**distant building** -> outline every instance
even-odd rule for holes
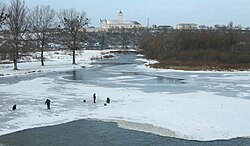
[[[86,32],[99,32],[100,30],[99,29],[94,27],[95,26],[93,26],[85,28]]]
[[[232,28],[235,30],[243,30],[243,27],[241,25],[237,25]]]
[[[246,30],[246,28],[244,28],[240,25],[231,26],[222,24],[223,25],[217,24],[215,26],[214,24],[214,29],[217,30]]]
[[[226,30],[227,28],[227,26],[225,25],[215,24],[214,27],[216,30]]]
[[[174,27],[170,25],[157,25],[159,26],[155,25],[153,25],[149,28],[161,30],[169,30],[174,29]]]
[[[158,29],[169,30],[174,29],[174,27],[169,25],[160,25],[157,27]]]
[[[176,25],[176,29],[190,30],[191,29],[198,29],[198,24],[192,23],[184,23],[182,24],[178,24]]]
[[[203,25],[199,25],[198,28],[202,30],[207,30],[212,29],[214,28],[209,26]]]
[[[99,29],[103,31],[105,31],[109,29],[126,28],[124,29],[140,28],[141,26],[141,24],[140,23],[136,21],[132,21],[124,20],[122,11],[119,11],[118,15],[117,20],[110,20],[104,19],[102,20],[101,18],[100,23]]]

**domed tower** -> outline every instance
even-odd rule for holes
[[[122,21],[123,21],[123,14],[121,10],[120,10],[118,14],[118,16],[117,20]]]

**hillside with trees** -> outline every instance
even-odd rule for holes
[[[248,70],[250,67],[250,30],[236,30],[232,28],[227,28],[225,29],[211,29],[183,30],[169,30],[164,33],[155,35],[150,35],[150,33],[144,34],[143,38],[140,42],[140,47],[142,51],[146,58],[151,59],[155,59],[160,63],[149,65],[153,67],[164,68],[170,68],[188,70]]]

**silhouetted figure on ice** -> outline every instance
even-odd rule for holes
[[[51,102],[48,98],[45,102],[46,106],[47,104],[47,109],[50,109],[50,102]]]
[[[94,93],[93,96],[94,103],[96,103],[96,93]]]
[[[106,100],[106,101],[109,105],[110,102],[110,100],[109,96]]]
[[[16,105],[13,105],[12,109],[13,111],[16,110]]]

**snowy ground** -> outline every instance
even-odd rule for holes
[[[12,64],[0,65],[0,98],[0,135],[23,129],[58,124],[68,122],[73,120],[91,118],[95,119],[117,121],[120,126],[123,127],[155,133],[168,136],[188,139],[203,140],[228,139],[238,137],[246,137],[250,136],[250,90],[247,90],[250,84],[246,84],[234,85],[245,89],[238,92],[236,97],[232,96],[220,95],[215,92],[207,91],[201,91],[186,93],[154,92],[144,92],[136,88],[114,88],[97,86],[65,81],[65,79],[57,80],[49,76],[38,77],[13,84],[1,84],[2,78],[36,74],[70,70],[85,67],[90,67],[91,58],[97,58],[101,55],[100,51],[87,51],[77,56],[78,65],[72,65],[71,57],[63,52],[57,54],[50,52],[48,60],[45,62],[46,66],[41,67],[39,62],[30,62],[18,64],[20,70],[16,71],[12,71]],[[226,87],[226,82],[232,80],[236,81],[249,80],[250,76],[249,72],[237,72],[233,76],[215,77],[213,81],[222,80],[221,87]],[[152,72],[177,72],[172,70],[163,70],[151,69],[141,66],[137,67]],[[51,99],[51,110],[46,110],[44,103],[47,97]],[[92,104],[92,94],[97,92],[97,104]],[[111,97],[111,104],[104,107],[106,97]],[[12,112],[11,108],[13,104],[17,104],[17,110]],[[191,77],[196,78],[196,71]],[[204,72],[207,74],[213,74],[213,72]],[[81,102],[86,99],[86,103]]]

